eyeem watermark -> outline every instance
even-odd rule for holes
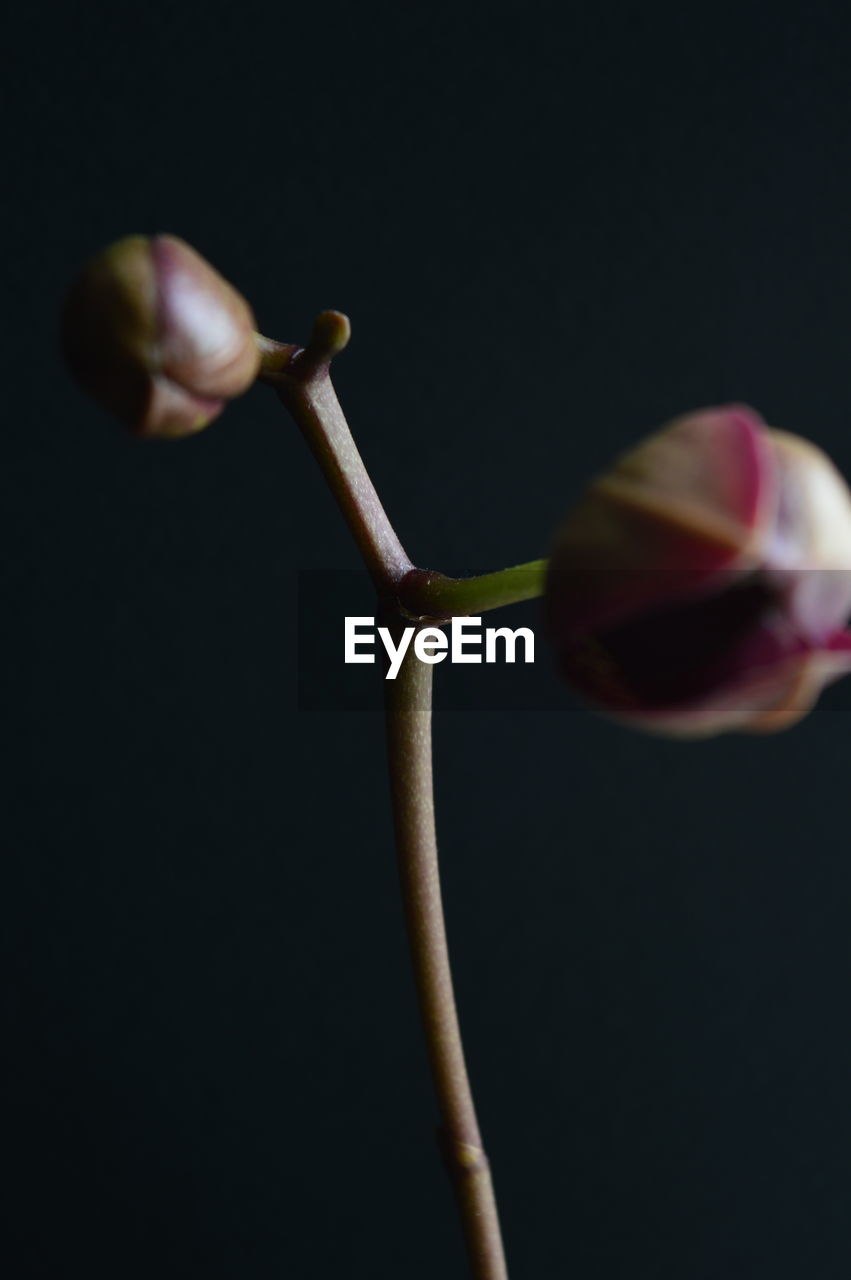
[[[531,628],[521,627],[514,630],[506,627],[481,629],[481,617],[456,617],[451,620],[449,636],[443,628],[429,626],[418,629],[412,626],[405,628],[396,644],[389,628],[379,626],[376,630],[374,617],[346,616],[345,621],[345,664],[375,664],[376,631],[388,657],[387,679],[395,679],[413,639],[413,650],[418,660],[433,665],[449,658],[452,663],[473,664],[504,662],[515,664],[518,642],[522,642],[523,662],[534,663],[535,636]]]

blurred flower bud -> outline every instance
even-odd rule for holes
[[[129,236],[98,253],[83,269],[68,293],[62,317],[62,345],[69,369],[80,386],[140,436],[178,437],[199,431],[222,412],[225,401],[244,392],[255,379],[259,364],[252,312],[245,300],[187,243],[172,235]]]
[[[851,609],[851,493],[829,459],[815,446],[795,436],[768,428],[752,409],[733,404],[682,416],[617,460],[611,469],[592,483],[556,535],[547,581],[547,618],[563,676],[592,705],[638,727],[681,736],[705,736],[733,729],[768,732],[794,724],[810,709],[824,685],[851,670],[851,633],[844,627]]]

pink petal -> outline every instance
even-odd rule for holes
[[[550,625],[557,644],[566,637],[585,636],[649,609],[714,587],[728,572],[757,566],[766,532],[773,520],[777,501],[777,467],[769,433],[758,414],[745,406],[735,405],[684,415],[617,460],[611,470],[593,482],[557,534],[550,565],[548,591]]]

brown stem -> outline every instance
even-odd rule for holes
[[[329,370],[331,358],[346,345],[349,335],[349,320],[338,312],[323,312],[317,317],[310,343],[303,349],[276,343],[257,335],[262,356],[261,377],[276,388],[281,399],[301,429],[344,516],[380,596],[392,596],[398,583],[413,567],[392,526],[356,446],[332,384]]]
[[[440,890],[434,810],[431,749],[432,666],[418,660],[410,646],[396,680],[385,680],[388,754],[400,877],[414,971],[431,1068],[443,1123],[442,1135],[445,1157],[456,1192],[474,1280],[508,1280],[489,1166],[479,1131],[464,1056],[453,989]]]
[[[450,970],[440,890],[435,829],[431,752],[432,666],[419,660],[410,647],[395,680],[385,680],[388,756],[402,894],[428,1052],[441,1115],[444,1154],[456,1192],[474,1280],[508,1280],[490,1172],[479,1132],[463,1053]],[[377,588],[379,612],[393,611],[388,624],[401,630],[399,593],[402,582],[414,569],[391,525],[352,438],[329,377],[330,359],[345,346],[349,336],[348,320],[338,312],[326,312],[317,317],[312,338],[305,349],[275,343],[258,335],[262,379],[272,384],[302,430],[343,513]]]

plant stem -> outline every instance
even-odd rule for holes
[[[442,1135],[445,1156],[456,1192],[474,1280],[508,1280],[489,1165],[482,1145],[466,1068],[454,996],[441,899],[434,814],[431,745],[432,666],[418,660],[410,647],[396,679],[385,681],[388,755],[400,876],[412,959],[431,1068],[443,1123]]]
[[[264,356],[264,379],[275,386],[281,399],[299,426],[320,467],[355,540],[380,596],[391,594],[401,580],[413,567],[389,520],[356,446],[330,379],[329,368],[331,356],[343,347],[348,339],[348,321],[337,312],[324,312],[317,319],[312,340],[304,350],[260,339]]]
[[[451,578],[435,572],[413,569],[405,578],[399,589],[400,603],[405,612],[413,616],[440,618],[475,615],[504,606],[538,597],[544,593],[548,560],[535,560],[517,566],[470,578]]]
[[[474,1280],[507,1280],[492,1182],[477,1123],[465,1062],[453,991],[440,890],[435,829],[431,751],[432,666],[419,660],[410,647],[395,680],[386,680],[387,746],[400,876],[412,959],[429,1057],[443,1125],[444,1154],[456,1192]],[[301,429],[341,509],[373,579],[378,595],[378,609],[393,628],[401,629],[410,620],[402,613],[401,587],[411,579],[411,601],[417,589],[439,579],[451,590],[463,582],[415,570],[397,538],[355,445],[329,377],[330,359],[348,342],[349,322],[338,312],[324,312],[318,318],[306,349],[276,343],[257,335],[263,379],[273,385]],[[491,582],[491,599],[503,587]],[[465,583],[498,579],[500,574]]]

